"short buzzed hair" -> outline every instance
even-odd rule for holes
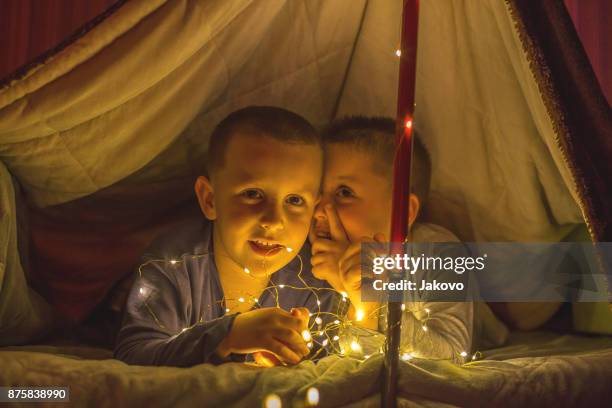
[[[315,128],[305,119],[299,115],[283,108],[268,106],[249,106],[233,112],[220,122],[213,131],[209,142],[207,155],[206,170],[209,177],[225,164],[225,152],[232,137],[238,132],[270,137],[289,144],[320,145],[321,141]]]
[[[392,174],[396,145],[396,122],[392,118],[386,117],[349,116],[332,121],[322,132],[322,141],[324,145],[338,143],[350,145],[359,151],[369,153],[373,159],[374,169],[392,182]],[[430,186],[431,168],[431,162],[429,154],[417,133],[413,132],[413,146],[411,182],[411,192],[417,195],[422,206],[424,206],[427,200]]]

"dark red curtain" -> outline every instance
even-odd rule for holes
[[[55,47],[71,34],[111,6],[116,0],[0,0],[0,79],[5,77],[23,65],[33,60],[46,51]]]
[[[612,16],[612,2],[608,0],[565,0],[566,5],[597,77],[604,93],[609,104],[612,100],[612,24],[609,23]]]

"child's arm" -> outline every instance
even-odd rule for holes
[[[474,303],[470,302],[410,302],[405,304],[406,309],[402,315],[402,320],[400,354],[407,353],[415,357],[424,358],[449,359],[459,363],[464,362],[471,351],[474,315]]]
[[[163,270],[155,266],[143,267],[143,276],[136,279],[128,297],[123,323],[118,335],[115,347],[115,357],[130,364],[149,365],[165,365],[185,367],[205,362],[221,362],[214,352],[220,342],[227,336],[236,315],[230,315],[206,322],[191,322],[191,316],[185,316],[183,308],[185,302],[192,302],[183,298],[171,276],[167,276]]]
[[[128,297],[123,323],[118,335],[114,353],[116,358],[131,364],[150,365],[189,366],[205,362],[222,362],[215,354],[215,350],[229,332],[236,315],[227,315],[211,321],[199,322],[185,311],[193,308],[191,293],[183,293],[177,288],[184,286],[177,283],[178,278],[165,270],[163,262],[144,265],[141,269],[141,275],[136,279]]]
[[[198,321],[199,317],[190,315],[189,311],[193,310],[191,290],[180,292],[178,287],[187,287],[186,282],[178,283],[181,275],[170,274],[160,265],[150,264],[142,268],[142,276],[136,280],[128,298],[123,325],[119,333],[115,350],[115,357],[131,364],[150,365],[190,366],[201,363],[221,363],[231,353],[250,352],[256,350],[267,350],[277,355],[282,361],[297,362],[309,351],[300,335],[301,320],[280,309],[261,309],[237,315],[227,315],[208,321]],[[216,299],[208,299],[211,304]],[[265,336],[260,330],[266,331]]]
[[[316,238],[312,244],[312,255],[311,259],[313,276],[326,281],[338,292],[347,295],[351,302],[347,317],[358,326],[373,329],[377,329],[379,302],[361,302],[361,279],[360,256],[361,242],[351,243],[348,238],[343,226],[334,207],[328,204],[324,209],[330,228],[330,238]]]
[[[291,314],[279,308],[264,308],[243,313],[237,316],[229,333],[217,348],[217,353],[222,357],[227,357],[230,353],[245,354],[261,351],[272,353],[274,357],[282,362],[297,364],[302,358],[310,353],[302,334],[303,331],[308,329],[308,311],[305,312],[305,318],[300,317],[304,314]]]
[[[405,291],[404,311],[402,317],[402,333],[401,348],[403,353],[412,353],[415,357],[449,359],[459,363],[466,361],[466,357],[471,354],[473,335],[475,304],[472,300],[477,299],[477,284],[468,271],[463,274],[433,270],[418,270],[413,276],[418,287],[424,281],[432,282],[436,280],[448,283],[450,278],[457,282],[462,282],[464,286],[471,293],[460,296],[466,301],[438,301],[445,300],[443,296],[459,296],[450,292],[443,294],[430,293],[426,290],[410,291]],[[418,253],[437,251],[431,254],[444,258],[448,257],[464,257],[469,255],[463,246],[458,241],[448,247],[441,248],[435,244],[427,243],[417,243],[413,250]]]

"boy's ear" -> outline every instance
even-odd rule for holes
[[[216,219],[216,209],[214,203],[214,192],[212,184],[208,178],[204,176],[199,176],[196,181],[194,189],[202,212],[207,219],[212,221]]]
[[[419,214],[420,208],[420,201],[416,195],[412,193],[409,196],[409,200],[408,217],[409,227],[413,227],[412,226]]]

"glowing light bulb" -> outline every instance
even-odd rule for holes
[[[241,296],[238,300],[239,302],[244,303],[245,299],[242,297]]]
[[[184,328],[181,330],[181,334],[182,333],[188,330],[188,328]]]
[[[460,354],[460,356],[465,358],[468,354],[466,351],[462,351]]]
[[[320,397],[318,389],[314,387],[312,387],[307,390],[306,395],[306,403],[310,406],[315,406],[319,404],[319,401]]]
[[[345,353],[345,349],[341,348],[340,353],[342,355],[346,354]]]
[[[292,248],[288,247],[286,247],[286,251],[288,252],[292,252],[294,250]]]
[[[326,340],[325,338],[322,343],[321,343],[323,347],[327,346],[328,342],[327,338]]]
[[[301,333],[304,340],[305,341],[310,341],[312,337],[311,336],[310,332],[307,330],[303,330],[302,333]]]
[[[428,308],[426,308],[424,309],[427,314],[429,314],[430,313],[430,309]]]
[[[245,266],[244,271],[245,273],[250,274],[250,270],[246,267]]]
[[[406,305],[404,304],[401,305],[401,310],[404,311],[405,311],[406,307]]]
[[[282,408],[282,402],[279,396],[275,394],[269,394],[265,399],[264,404],[265,408]]]
[[[282,289],[286,286],[284,284],[280,284],[279,287],[281,289]]]
[[[320,317],[316,317],[315,319],[315,323],[319,325],[323,324],[322,323],[322,319]]]
[[[173,266],[174,265],[179,261],[172,259],[174,260],[170,260],[170,262]]]
[[[411,119],[407,119],[405,122],[405,128],[407,129],[411,129],[413,124],[412,120]]]
[[[362,321],[364,318],[365,314],[363,310],[362,309],[358,309],[356,312],[356,320],[358,321]]]
[[[333,341],[338,341],[339,340],[339,336],[335,335],[333,338]]]
[[[397,57],[401,57],[401,50],[399,49],[398,48],[395,52],[395,54]]]
[[[346,298],[348,296],[347,292],[343,291],[342,290],[341,294],[343,298]]]
[[[320,300],[318,300],[316,301],[318,306],[322,305],[321,304]]]
[[[145,289],[141,287],[140,289],[139,287],[139,291],[140,295],[144,295],[145,293]]]
[[[364,355],[364,359],[366,360],[370,358],[372,356],[368,355]]]
[[[308,348],[312,348],[313,344],[312,342],[309,342],[306,344]]]
[[[253,298],[253,301],[256,303],[258,303],[258,298]]]
[[[334,324],[338,325],[339,323],[340,325],[340,321],[338,320],[334,320]]]
[[[350,345],[352,351],[357,352],[361,352],[362,349],[360,345],[357,341],[353,340]]]
[[[476,360],[477,356],[478,355],[474,354],[471,359],[472,359],[472,361]]]
[[[226,308],[226,313],[229,313],[230,311],[230,309],[228,308]]]
[[[423,331],[427,332],[428,331],[428,327],[425,325],[423,325],[422,328]]]
[[[320,331],[319,332],[319,336],[321,337],[325,335],[323,334],[325,334],[323,330],[322,330]]]
[[[407,361],[412,359],[414,357],[409,353],[404,353],[401,355],[401,359],[404,361]]]

